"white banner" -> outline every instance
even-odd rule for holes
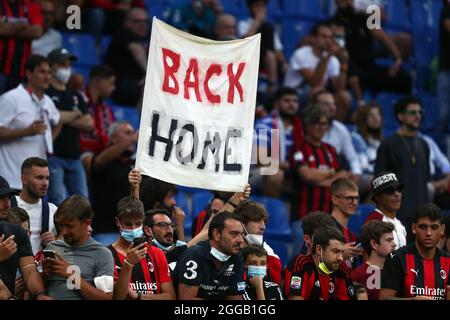
[[[249,38],[231,41],[215,41],[194,36],[180,31],[153,17],[152,30],[137,153],[136,166],[144,174],[164,181],[186,186],[225,191],[242,191],[248,179],[251,156],[259,61],[260,41],[260,34]]]

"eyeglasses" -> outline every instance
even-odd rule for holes
[[[167,229],[169,226],[173,228],[173,230],[176,226],[176,224],[175,223],[171,223],[160,221],[162,222],[157,222],[153,224],[153,226],[157,226],[163,229]]]
[[[423,110],[406,110],[402,113],[412,116],[418,115],[423,116],[424,112]]]
[[[339,198],[344,198],[347,202],[351,203],[352,202],[358,202],[360,201],[360,197],[358,196],[348,196],[334,195]]]

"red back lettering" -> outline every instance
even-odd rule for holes
[[[227,73],[229,81],[229,85],[228,96],[227,102],[233,104],[234,102],[234,94],[235,88],[237,89],[240,97],[240,102],[243,102],[243,89],[241,84],[239,81],[245,67],[245,62],[241,62],[238,67],[236,74],[233,74],[233,65],[234,64],[230,63],[227,68]]]
[[[199,88],[198,69],[198,64],[197,59],[193,58],[191,58],[189,63],[184,82],[184,98],[188,100],[190,99],[189,90],[190,88],[194,88],[197,101],[202,102]],[[191,74],[193,74],[194,79],[193,81],[189,80],[191,79]]]
[[[222,72],[222,66],[218,64],[211,64],[206,73],[205,79],[204,82],[204,87],[205,93],[207,98],[210,103],[218,103],[222,102],[220,96],[212,93],[209,87],[209,81],[211,77],[215,74],[220,75]]]
[[[162,89],[165,92],[177,95],[179,91],[179,85],[177,80],[175,74],[178,70],[180,66],[180,54],[174,52],[166,48],[162,48],[163,57],[164,77]],[[169,82],[169,78],[173,80],[174,86],[170,88]],[[172,66],[169,66],[167,61],[169,57],[172,62]]]

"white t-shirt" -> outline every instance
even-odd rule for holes
[[[304,79],[298,71],[305,69],[310,69],[315,70],[321,60],[314,54],[311,46],[303,46],[295,51],[292,56],[289,63],[289,67],[285,77],[284,85],[293,88],[297,88],[303,85]],[[329,61],[324,75],[323,84],[324,85],[327,83],[328,79],[339,76],[340,70],[340,64],[338,60],[335,56],[332,56]]]
[[[406,236],[407,234],[406,229],[403,225],[400,220],[394,217],[394,219],[388,217],[382,213],[379,209],[375,209],[377,212],[383,215],[383,217],[382,221],[385,222],[389,222],[393,224],[394,225],[394,229],[393,233],[394,237],[394,241],[396,245],[396,250],[404,246],[406,246],[407,242],[406,241]]]
[[[32,54],[39,54],[45,56],[47,56],[49,52],[54,49],[62,47],[62,36],[60,32],[50,27],[41,37],[32,41]]]
[[[51,131],[51,127],[57,124],[60,118],[60,114],[50,97],[45,94],[39,102],[35,96],[34,101],[29,92],[20,84],[18,87],[7,92],[0,97],[0,127],[11,129],[25,128],[31,125],[35,121],[43,117],[47,125],[46,133],[42,135],[27,136],[4,143],[0,143],[0,175],[4,177],[9,183],[12,188],[21,189],[20,170],[22,164],[24,160],[30,157],[36,157],[47,158],[47,152],[52,153],[53,149]]]
[[[17,204],[22,209],[26,210],[30,218],[30,227],[31,235],[30,240],[32,247],[34,256],[41,248],[41,242],[40,238],[42,225],[42,202],[41,198],[36,204],[30,204],[21,199],[20,196],[16,196]],[[57,207],[53,203],[49,203],[49,230],[56,234],[56,230],[53,222],[53,218],[55,211],[56,213]]]

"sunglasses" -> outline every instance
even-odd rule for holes
[[[423,110],[406,110],[402,113],[412,116],[418,115],[423,116],[424,112]]]

